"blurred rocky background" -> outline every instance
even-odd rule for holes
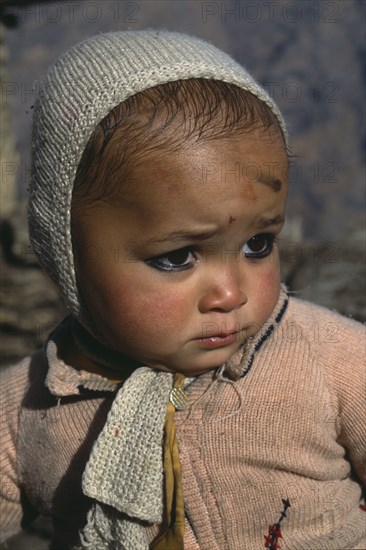
[[[288,220],[281,239],[282,278],[298,296],[321,304],[361,321],[366,320],[365,285],[365,108],[366,84],[364,28],[366,3],[358,0],[318,1],[257,0],[227,1],[168,0],[35,2],[24,1],[0,1],[1,15],[0,59],[1,69],[0,138],[1,168],[0,203],[0,242],[2,258],[0,277],[0,321],[1,365],[13,363],[41,346],[50,331],[66,313],[55,288],[40,269],[29,243],[26,219],[26,200],[29,177],[32,108],[40,79],[48,64],[63,50],[86,37],[99,32],[128,29],[161,28],[192,33],[212,42],[232,55],[249,70],[276,100],[288,123],[291,141],[290,195],[288,205]],[[42,550],[47,548],[50,531],[49,521],[42,519],[30,530],[8,543],[9,550]]]

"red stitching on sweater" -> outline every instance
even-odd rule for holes
[[[270,550],[277,550],[281,548],[279,544],[279,538],[282,538],[281,525],[282,520],[287,516],[286,512],[289,507],[291,507],[290,502],[288,498],[282,500],[284,507],[280,514],[279,520],[268,528],[268,535],[264,535],[265,541],[265,548],[268,548]]]

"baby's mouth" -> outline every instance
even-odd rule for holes
[[[235,330],[233,331],[221,332],[209,334],[195,339],[198,343],[205,347],[211,347],[213,348],[218,347],[222,347],[239,341],[242,331],[243,330]]]

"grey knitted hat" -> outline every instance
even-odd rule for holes
[[[71,203],[73,184],[79,161],[89,138],[98,124],[114,107],[134,94],[161,84],[182,79],[199,78],[218,80],[233,84],[250,92],[266,103],[275,115],[286,139],[285,123],[276,105],[269,96],[244,69],[227,55],[210,44],[188,35],[163,31],[124,31],[97,35],[78,44],[59,57],[44,78],[34,110],[32,149],[32,174],[30,190],[29,221],[31,241],[40,261],[60,290],[68,306],[77,318],[83,322],[83,313],[75,275],[71,236]]]

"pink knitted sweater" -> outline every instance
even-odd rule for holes
[[[366,549],[366,517],[361,485],[366,484],[365,355],[365,333],[362,325],[317,306],[291,298],[288,304],[280,303],[262,333],[253,344],[240,350],[228,365],[223,380],[211,372],[198,377],[187,386],[189,408],[175,413],[182,469],[186,520],[185,550],[257,550],[261,548],[302,549]],[[91,501],[82,494],[81,477],[93,445],[104,424],[117,388],[97,375],[81,373],[64,364],[57,354],[58,335],[49,340],[46,353],[42,351],[1,373],[1,541],[20,531],[21,523],[29,521],[39,512],[53,516],[55,531],[52,549],[66,550],[78,541],[78,529],[84,526]],[[158,526],[147,526],[150,541],[157,535]],[[62,329],[62,338],[67,338],[67,329]]]

